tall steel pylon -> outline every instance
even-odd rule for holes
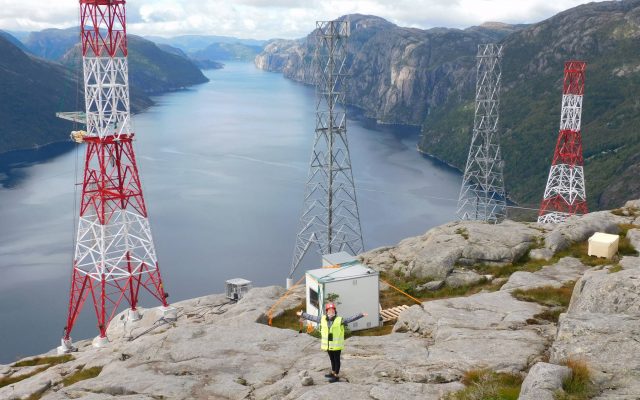
[[[583,167],[584,162],[583,157],[581,133],[581,116],[584,91],[586,63],[581,61],[566,61],[564,69],[564,75],[560,130],[548,179],[539,213],[538,223],[563,223],[569,215],[588,213],[586,198],[585,181]]]
[[[506,217],[506,201],[503,174],[503,162],[500,149],[499,136],[497,128],[499,120],[499,99],[501,84],[501,68],[502,46],[494,44],[482,44],[478,46],[475,110],[473,133],[459,197],[457,215],[460,220],[478,220],[493,223],[498,223]]]
[[[315,136],[304,200],[304,205],[289,278],[291,278],[310,247],[315,244],[320,255],[342,251],[346,251],[354,255],[364,251],[361,228],[347,137],[345,98],[345,82],[348,76],[346,64],[346,47],[349,34],[349,22],[337,21],[320,21],[316,23],[314,63],[316,82],[316,121]]]
[[[166,313],[170,313],[157,260],[133,146],[134,134],[131,130],[128,73],[125,0],[80,0],[80,18],[86,115],[75,120],[86,123],[86,131],[73,132],[73,138],[80,143],[86,143],[86,153],[70,295],[66,325],[59,352],[72,351],[71,332],[87,297],[91,297],[96,315],[99,334],[93,342],[98,348],[107,344],[106,329],[123,300],[131,307],[127,317],[133,320],[140,318],[137,309],[141,288],[154,297]]]

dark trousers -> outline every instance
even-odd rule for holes
[[[340,358],[341,350],[328,350],[329,357],[331,362],[331,370],[336,373],[334,374],[339,374],[340,368]]]

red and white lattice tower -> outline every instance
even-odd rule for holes
[[[86,156],[84,164],[84,175],[67,321],[60,351],[72,350],[70,335],[87,296],[91,298],[96,313],[99,336],[94,339],[94,345],[99,347],[107,344],[106,331],[109,323],[123,301],[131,308],[127,317],[134,321],[139,318],[137,307],[141,289],[150,293],[170,316],[172,311],[168,306],[158,265],[132,142],[134,137],[130,124],[130,110],[125,13],[125,0],[80,0],[80,18],[86,110],[86,132],[74,132],[75,141],[86,143]]]
[[[569,61],[565,63],[560,131],[543,199],[540,207],[538,223],[560,223],[565,221],[567,217],[576,214],[584,214],[588,212],[587,208],[583,162],[582,142],[580,128],[585,79],[586,63],[581,61]]]

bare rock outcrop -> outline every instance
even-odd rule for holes
[[[604,390],[599,399],[614,399],[635,398],[640,395],[640,360],[637,355],[640,354],[640,298],[640,264],[637,257],[626,257],[621,260],[622,271],[610,273],[607,269],[587,271],[576,284],[568,312],[560,317],[558,334],[551,350],[551,361],[557,363],[567,359],[576,359],[585,361],[592,372],[594,382]]]
[[[396,246],[376,249],[361,255],[363,262],[377,270],[417,277],[422,279],[431,278],[435,280],[445,279],[453,270],[456,265],[492,264],[505,265],[520,259],[542,235],[541,231],[523,224],[510,221],[505,221],[498,225],[467,221],[451,223],[434,228],[421,236],[405,239]]]

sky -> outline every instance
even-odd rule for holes
[[[132,34],[170,36],[189,34],[220,35],[259,39],[282,38],[291,39],[305,36],[314,29],[316,20],[332,20],[345,14],[358,13],[380,16],[398,25],[424,29],[436,27],[464,28],[490,21],[513,23],[532,23],[546,19],[559,12],[587,2],[583,0],[366,0],[359,1],[338,0],[128,0],[127,5],[128,31]],[[0,29],[14,31],[36,31],[48,28],[63,28],[76,26],[79,12],[78,0],[0,0]]]

